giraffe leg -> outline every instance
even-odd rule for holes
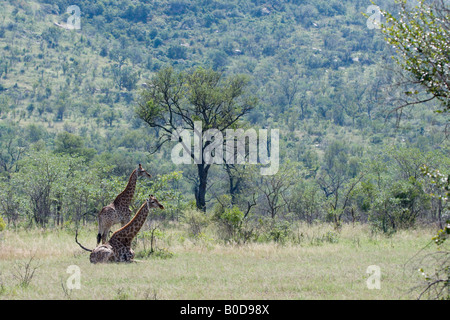
[[[100,244],[100,240],[104,245],[107,241],[107,237],[110,227],[107,226],[105,222],[101,221],[100,223],[99,221],[99,228],[97,236],[97,246]]]
[[[104,225],[104,223],[99,222],[99,227],[97,237],[97,245],[98,247],[101,241],[103,245],[104,243],[105,245],[107,239],[108,231],[109,233],[109,229],[108,227]]]
[[[127,249],[122,253],[121,260],[123,262],[133,262],[134,254],[133,250],[130,248],[131,249]]]
[[[102,244],[105,244],[109,235],[112,225],[113,227],[113,222],[109,220],[105,221],[103,221],[103,223],[101,231],[97,236],[97,239],[101,238]]]
[[[102,244],[105,244],[107,241],[107,237],[109,233],[109,229],[105,229],[107,230],[103,230],[103,233],[101,235]]]
[[[128,249],[125,249],[122,257],[124,262],[133,262],[134,256],[135,256],[134,251],[130,248],[126,248]]]
[[[101,239],[103,245],[104,243],[105,245],[107,239],[108,233],[115,221],[116,217],[116,211],[110,204],[109,206],[105,206],[100,212],[98,218],[98,225],[99,229],[97,236],[97,247],[99,244]]]

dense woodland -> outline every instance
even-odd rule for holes
[[[368,29],[366,11],[372,3],[367,0],[284,0],[280,1],[194,0],[133,1],[129,0],[11,0],[0,3],[0,214],[8,227],[72,227],[80,223],[96,223],[96,213],[123,189],[131,173],[140,163],[154,178],[139,181],[133,209],[137,209],[148,194],[154,194],[167,208],[151,218],[169,222],[187,222],[193,234],[199,234],[207,216],[218,223],[224,239],[238,241],[255,239],[284,240],[293,221],[332,222],[337,229],[344,223],[369,223],[375,231],[389,233],[423,224],[436,224],[441,227],[448,217],[448,209],[440,197],[432,197],[440,191],[422,170],[424,164],[445,174],[450,173],[449,145],[446,129],[448,114],[434,112],[441,107],[434,101],[399,109],[406,93],[416,88],[404,85],[397,66],[391,57],[395,54],[379,29]],[[170,158],[172,141],[157,148],[161,132],[144,121],[137,111],[140,98],[155,78],[170,67],[176,72],[192,73],[196,70],[208,70],[224,79],[242,76],[248,79],[242,95],[253,98],[254,104],[238,124],[243,128],[280,129],[280,167],[277,175],[261,176],[256,165],[213,165],[208,173],[205,212],[197,212],[196,193],[199,182],[195,165],[174,165]],[[61,27],[72,15],[65,10],[71,5],[78,5],[81,11],[81,30],[68,30]],[[383,0],[375,3],[383,9],[395,12],[395,3]]]

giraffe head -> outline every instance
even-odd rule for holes
[[[164,209],[164,206],[158,202],[158,200],[152,195],[151,194],[147,200],[147,204],[148,208],[157,208]]]
[[[136,171],[136,173],[138,178],[143,177],[151,178],[151,175],[148,173],[147,172],[141,165],[140,163]]]

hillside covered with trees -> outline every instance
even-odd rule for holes
[[[122,189],[132,171],[140,163],[154,178],[139,185],[133,209],[137,209],[150,191],[167,207],[158,219],[188,221],[193,227],[203,218],[192,210],[200,207],[196,197],[200,182],[195,165],[175,165],[170,158],[172,141],[157,149],[162,129],[149,125],[138,111],[139,102],[160,75],[170,69],[175,74],[194,74],[196,70],[205,70],[225,81],[237,76],[247,79],[241,95],[253,100],[252,106],[239,121],[240,128],[278,129],[280,133],[280,168],[276,175],[261,176],[255,165],[212,165],[205,186],[204,209],[219,221],[225,240],[247,241],[264,237],[277,242],[286,239],[292,221],[325,221],[333,223],[337,229],[344,223],[369,223],[376,230],[389,233],[418,224],[435,223],[442,227],[448,213],[442,199],[430,195],[438,192],[435,184],[422,173],[423,164],[449,174],[448,114],[434,112],[442,107],[435,101],[398,109],[407,94],[416,90],[413,85],[403,83],[399,68],[391,58],[395,53],[379,29],[367,27],[367,9],[373,3],[363,0],[285,0],[281,1],[191,0],[138,1],[124,0],[11,0],[0,3],[0,214],[7,224],[13,226],[62,226],[95,221],[97,212]],[[66,9],[73,4],[80,7],[80,30],[63,28],[73,14]],[[376,3],[382,10],[395,11],[395,3],[383,0]]]

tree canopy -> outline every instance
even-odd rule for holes
[[[403,0],[396,0],[400,7],[398,15],[383,11],[386,18],[386,24],[382,26],[382,31],[386,38],[388,43],[393,46],[397,54],[395,59],[402,69],[406,71],[405,76],[406,81],[412,88],[404,93],[411,98],[404,102],[400,107],[430,101],[436,99],[443,105],[441,111],[450,111],[450,47],[449,43],[450,35],[450,9],[448,3],[443,0],[430,1],[419,0],[417,5],[412,8],[411,1]],[[421,94],[424,90],[426,95]]]

